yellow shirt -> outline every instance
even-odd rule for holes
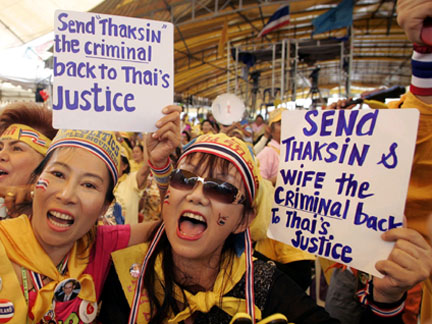
[[[183,291],[175,284],[174,289],[173,297],[182,304],[184,303],[184,293],[189,307],[177,314],[169,314],[170,319],[164,320],[164,323],[175,324],[180,323],[191,316],[190,311],[194,312],[199,311],[205,313],[209,312],[213,306],[217,306],[227,313],[232,316],[240,312],[246,312],[246,304],[244,299],[235,297],[225,296],[242,278],[246,270],[245,263],[245,256],[244,252],[240,257],[227,258],[221,268],[226,270],[230,273],[229,280],[227,280],[226,271],[222,270],[219,273],[211,291],[203,291],[193,294],[185,290]],[[131,277],[129,268],[133,264],[141,265],[148,250],[149,244],[143,243],[144,244],[135,245],[112,253],[113,262],[126,298],[130,306],[132,305],[135,291],[138,279]],[[147,324],[151,317],[149,299],[145,289],[143,289],[141,296],[137,313],[137,324]],[[158,283],[154,288],[154,292],[157,297],[162,302],[164,292],[160,283],[163,283],[162,256],[158,254],[154,268],[158,276]],[[261,310],[255,305],[255,312],[256,318],[261,319]]]
[[[432,104],[426,104],[421,101],[411,93],[407,93],[398,101],[389,104],[389,108],[417,108],[420,112],[420,119],[414,157],[405,209],[405,216],[407,217],[408,227],[415,229],[425,236],[429,236],[427,224],[428,219],[432,214]],[[432,279],[430,276],[423,288],[423,295],[421,315],[421,323],[432,320]]]
[[[145,163],[144,161],[137,163],[139,162],[136,162],[132,159],[129,160],[130,166],[130,172],[134,172],[139,170],[144,164]]]
[[[138,172],[131,172],[125,177],[123,181],[119,182],[114,191],[114,195],[117,201],[122,208],[122,213],[125,219],[125,224],[137,224],[138,222],[139,202],[143,193],[143,189],[139,189],[136,178]]]
[[[407,199],[405,209],[405,215],[408,221],[408,227],[416,230],[425,236],[429,235],[427,228],[427,222],[428,216],[432,214],[432,104],[428,105],[424,103],[412,94],[409,93],[402,97],[400,102],[396,102],[396,107],[403,101],[401,108],[417,108],[420,112],[420,119],[415,152],[408,191]],[[395,104],[391,104],[390,107],[393,109]]]
[[[12,303],[14,307],[14,311],[10,311],[9,314],[12,318],[7,323],[14,324],[19,324],[26,323],[27,316],[28,310],[26,302],[23,295],[21,287],[16,274],[12,265],[0,240],[0,277],[2,281],[2,286],[0,292],[0,307],[6,307]]]

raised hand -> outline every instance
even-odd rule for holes
[[[172,105],[166,107],[161,111],[165,114],[156,124],[158,130],[146,137],[147,150],[150,163],[156,167],[161,167],[166,164],[170,154],[175,151],[176,147],[179,146],[181,138],[180,131],[180,117],[181,107]]]

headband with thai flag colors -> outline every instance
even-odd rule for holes
[[[200,152],[201,153],[211,154],[227,160],[233,164],[239,172],[241,176],[250,200],[253,204],[259,185],[260,179],[261,179],[258,167],[247,145],[242,141],[233,137],[228,137],[226,134],[220,133],[219,134],[203,135],[197,138],[195,142],[186,149],[179,159],[179,162],[186,156],[192,153]]]
[[[52,143],[48,149],[47,154],[60,147],[74,147],[84,149],[100,158],[106,165],[113,179],[114,185],[117,183],[118,177],[118,171],[120,163],[120,144],[117,140],[114,132],[104,131],[71,130],[61,129],[58,132]]]
[[[29,126],[22,124],[12,124],[0,135],[0,140],[18,140],[24,142],[36,151],[41,154],[45,156],[48,148],[51,143],[51,140],[40,132]]]

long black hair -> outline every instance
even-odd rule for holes
[[[172,248],[168,239],[165,233],[163,233],[153,253],[149,259],[146,272],[144,276],[144,285],[149,299],[151,318],[148,324],[154,324],[163,323],[165,319],[169,316],[171,310],[175,313],[181,312],[174,297],[174,290],[175,284],[178,284],[182,289],[185,308],[188,307],[186,297],[181,283],[177,283],[175,279],[175,266],[172,253]],[[194,163],[200,171],[208,171],[210,178],[216,170],[220,170],[222,174],[226,175],[232,164],[228,161],[214,155],[199,153],[191,153],[183,159],[189,161],[198,155],[198,161],[194,160]],[[234,257],[235,235],[241,234],[230,234],[224,243],[219,264],[219,271],[224,271],[226,279],[231,277],[230,269],[223,269],[222,264]],[[164,281],[162,285],[155,270],[155,262],[159,254],[162,258],[162,269]],[[252,210],[252,203],[247,198],[241,222],[246,221],[246,216],[248,212]],[[162,286],[163,291],[163,300],[159,301],[156,294],[156,285]],[[219,297],[221,303],[223,295]],[[205,166],[204,170],[200,166]]]

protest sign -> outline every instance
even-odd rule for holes
[[[54,72],[53,99],[53,124],[55,128],[62,128],[96,130],[141,131],[153,131],[155,122],[162,116],[161,112],[164,106],[172,104],[174,80],[173,69],[173,25],[167,22],[83,12],[57,10],[55,14],[55,27],[53,68]]]
[[[300,249],[381,277],[380,273],[375,269],[375,263],[388,257],[394,243],[386,242],[380,238],[381,234],[389,229],[402,226],[404,209],[418,125],[419,113],[416,109],[391,110],[372,110],[283,111],[279,170],[275,190],[271,224],[268,231],[268,236]]]

